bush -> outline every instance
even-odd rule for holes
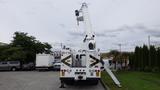
[[[159,67],[154,67],[153,69],[152,67],[152,72],[159,72],[159,70],[160,72]]]
[[[152,69],[148,66],[145,66],[144,71],[146,72],[150,72],[151,70]]]

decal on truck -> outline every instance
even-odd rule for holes
[[[91,55],[89,55],[91,59],[92,58],[94,61],[96,61],[91,64],[90,63],[90,67],[92,67],[101,61],[95,57]]]
[[[61,60],[61,62],[70,67],[72,65],[68,63],[67,59],[71,58],[71,55],[68,56]]]

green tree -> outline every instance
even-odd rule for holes
[[[36,38],[32,36],[30,36],[26,33],[22,32],[15,32],[13,38],[11,45],[13,47],[20,47],[25,53],[25,60],[23,61],[28,62],[34,62],[36,57],[36,54],[39,53],[51,53],[51,50],[50,49],[52,48],[50,44],[46,43],[41,43],[40,41],[36,40]]]
[[[157,50],[157,59],[159,70],[160,68],[160,46]]]
[[[7,57],[5,52],[7,52],[5,50],[10,48],[9,45],[0,45],[0,61],[2,61],[6,59]]]
[[[143,49],[144,48],[140,47],[139,56],[139,66],[141,71],[143,71],[144,67],[144,59],[143,55],[144,51],[143,53]]]
[[[151,67],[152,69],[155,65],[156,67],[156,50],[154,46],[150,46],[150,55],[151,65],[150,63]]]
[[[0,46],[0,60],[3,61],[15,60],[19,60],[24,61],[26,57],[25,56],[25,52],[21,49],[23,48],[17,47],[13,47],[9,45],[4,45],[6,46]]]
[[[135,66],[134,64],[135,69],[138,69],[140,67],[139,62],[140,61],[139,58],[140,60],[139,54],[140,48],[138,46],[135,48],[135,52],[134,55],[135,53],[135,58],[134,62]]]
[[[116,64],[118,60],[119,62],[120,58],[120,52],[116,50],[111,50],[109,53],[109,55],[113,56],[113,61],[115,64],[115,68],[117,68]]]
[[[134,59],[135,61],[134,54],[135,53],[130,53],[129,56],[129,63],[130,69],[135,70],[135,64]]]
[[[149,67],[149,51],[147,46],[145,45],[143,45],[143,64],[144,68],[143,66],[144,70],[147,70]]]

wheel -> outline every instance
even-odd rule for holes
[[[64,83],[68,85],[73,85],[74,84],[74,80],[64,80]]]
[[[100,80],[91,80],[90,83],[92,85],[97,85],[99,81]]]
[[[16,71],[16,68],[14,67],[10,70],[15,71]]]

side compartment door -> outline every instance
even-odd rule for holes
[[[86,67],[86,54],[80,54],[81,65],[82,67]]]

